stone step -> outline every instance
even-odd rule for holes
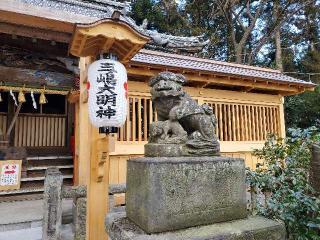
[[[40,181],[45,179],[45,176],[41,176],[39,177],[31,177],[23,178],[22,177],[21,182],[34,181]],[[71,175],[63,175],[63,179],[71,179],[73,178],[73,174],[69,174]]]
[[[15,190],[0,191],[0,196],[9,195],[17,194],[30,193],[43,192],[44,190],[44,188],[42,187],[38,188],[23,188]]]
[[[58,159],[73,159],[73,157],[71,156],[30,156],[25,159],[27,160],[43,160]]]
[[[26,158],[25,169],[22,175],[21,180],[21,188],[17,190],[0,191],[0,196],[6,196],[6,203],[10,199],[13,201],[17,200],[13,197],[17,196],[17,199],[21,198],[22,195],[31,194],[42,193],[44,189],[43,187],[45,178],[45,171],[50,167],[57,167],[62,173],[65,180],[64,183],[68,184],[72,183],[73,175],[73,157],[66,153],[63,155],[56,155],[52,153],[46,156],[36,155],[29,156]]]
[[[50,166],[55,167],[64,166],[68,166],[73,165],[73,159],[71,158],[58,158],[54,159],[40,159],[42,160],[37,159],[33,159],[27,160],[27,162],[26,166],[28,170],[34,170],[31,168],[37,167],[41,167],[44,169],[48,168]]]
[[[9,239],[16,240],[41,240],[42,238],[42,228],[43,227],[39,226],[38,227],[26,228],[8,231],[2,232],[0,230],[0,240],[5,240]],[[61,234],[61,239],[66,240],[73,240],[74,236],[72,224],[64,224],[66,225],[62,225]]]
[[[0,191],[0,196],[12,196],[12,201],[15,201],[14,195],[28,194],[33,193],[42,193],[44,190],[44,186],[43,181],[22,181],[21,184],[21,188],[16,190]],[[65,178],[64,181],[64,185],[72,185],[72,178]]]
[[[48,165],[50,166],[28,166],[27,169],[28,171],[41,170],[45,170],[51,167],[57,167],[59,169],[69,169],[73,168],[73,165],[56,165],[58,166],[52,165]]]

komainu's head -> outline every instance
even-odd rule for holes
[[[183,75],[170,72],[161,72],[150,80],[149,85],[151,88],[151,92],[153,100],[154,99],[159,97],[174,96],[178,96],[183,95],[182,84],[186,83],[186,79]]]

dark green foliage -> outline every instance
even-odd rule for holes
[[[320,240],[320,199],[316,197],[314,192],[308,181],[308,173],[311,157],[310,147],[312,143],[320,140],[320,135],[317,128],[313,127],[305,130],[297,129],[289,129],[290,137],[284,140],[279,139],[275,136],[269,136],[262,150],[256,150],[254,154],[264,161],[264,165],[259,165],[255,171],[247,170],[247,179],[250,185],[256,189],[260,189],[264,193],[270,193],[270,197],[267,199],[266,204],[259,204],[258,209],[258,213],[268,217],[281,220],[285,222],[289,239],[306,240]]]
[[[303,72],[307,72],[310,73],[309,79],[305,79],[315,83],[320,84],[320,51],[315,50],[307,53],[305,57],[303,58],[301,62],[302,66],[301,67]]]
[[[143,20],[146,19],[148,20],[148,29],[154,29],[160,32],[165,32],[177,35],[180,35],[181,33],[186,31],[187,27],[184,16],[182,17],[177,5],[173,0],[166,1],[148,0],[136,0],[132,2],[131,9],[132,7],[131,13],[131,17],[135,20],[138,25],[142,24]]]
[[[317,87],[314,92],[306,92],[302,94],[298,95],[290,96],[286,97],[285,102],[285,111],[286,125],[290,128],[295,127],[302,128],[306,128],[312,125],[319,126],[320,122],[319,123],[320,117],[320,87]]]
[[[288,128],[298,127],[301,128],[306,128],[312,126],[319,126],[320,122],[320,87],[317,87],[314,92],[306,92],[299,95],[290,96],[286,97],[285,102],[285,112],[286,124]],[[306,75],[301,74],[295,75],[295,77],[309,81],[319,84],[320,82],[320,51],[312,51],[307,54],[301,61],[299,68],[304,72],[310,73]]]

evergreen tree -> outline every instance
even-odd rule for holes
[[[183,0],[178,4],[173,0],[134,0],[132,4],[132,16],[140,25],[145,18],[149,21],[148,28],[171,34],[188,36],[204,34],[210,41],[201,54],[205,57],[219,60],[234,61],[240,63],[260,65],[279,69],[296,78],[320,83],[320,0],[252,0]],[[287,127],[306,127],[316,124],[319,118],[320,108],[318,107],[320,99],[319,94],[319,88],[314,92],[302,94],[295,96],[286,97],[285,103]]]

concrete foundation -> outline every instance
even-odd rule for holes
[[[242,159],[222,157],[146,157],[144,158],[139,158],[128,161],[127,176],[126,208],[128,218],[132,221],[147,233],[153,233],[177,230],[195,226],[223,222],[247,217],[246,205],[245,184],[245,165]]]
[[[107,216],[106,221],[106,228],[109,235],[112,240],[286,240],[286,233],[284,224],[258,216],[239,220],[203,226],[189,228],[184,230],[174,231],[156,234],[148,234],[128,219],[125,213],[112,213]]]

